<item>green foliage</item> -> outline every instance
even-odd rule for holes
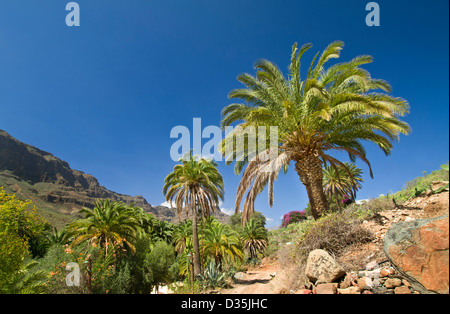
[[[199,275],[199,278],[201,283],[202,289],[211,289],[222,288],[226,286],[226,283],[227,273],[221,270],[221,268],[220,264],[216,265],[215,261],[211,260],[206,269],[204,270],[203,274]]]
[[[223,224],[215,220],[213,220],[204,231],[204,240],[203,247],[205,255],[210,257],[216,261],[217,265],[221,265],[229,259],[233,261],[237,259],[242,261],[243,257],[242,246],[240,239],[239,234],[230,227],[229,225]]]
[[[190,243],[191,247],[192,245],[192,231],[193,233],[192,224],[192,220],[189,220],[185,219],[184,221],[177,224],[174,229],[173,235],[173,239],[175,246],[175,248],[178,253],[182,253]]]
[[[171,243],[172,241],[174,230],[174,225],[166,221],[162,220],[155,223],[154,226],[153,233],[152,231],[151,235],[155,242],[158,241],[163,241],[167,243]]]
[[[231,215],[230,218],[230,225],[234,230],[238,232],[242,232],[243,228],[242,227],[242,214],[240,211],[239,213]],[[252,217],[252,219],[256,220],[262,227],[265,227],[266,223],[266,218],[261,212],[255,211]]]
[[[37,263],[36,261],[30,260],[20,265],[19,270],[7,281],[0,285],[0,293],[5,294],[41,294],[46,293],[47,290],[45,286],[45,282],[47,278],[46,273],[41,270],[31,270]]]
[[[259,253],[263,254],[268,244],[268,233],[266,228],[258,221],[254,219],[250,219],[252,220],[247,221],[245,225],[243,230],[240,235],[243,243],[243,247],[249,254],[249,259],[253,260],[257,259]]]
[[[6,193],[2,187],[0,187],[0,289],[4,283],[9,283],[16,278],[23,268],[22,261],[29,256],[32,256],[39,251],[37,249],[38,240],[42,235],[45,229],[46,224],[43,218],[37,214],[36,208],[32,206],[31,201],[22,201],[17,199],[15,195]]]
[[[204,292],[204,288],[201,280],[195,280],[191,283],[190,278],[187,277],[181,282],[176,282],[169,285],[169,288],[176,294],[199,294]]]
[[[48,278],[45,285],[47,293],[58,294],[103,293],[108,293],[112,286],[111,284],[117,276],[112,256],[105,256],[103,252],[100,248],[92,246],[79,246],[72,248],[68,245],[63,245],[56,244],[51,246],[46,255],[38,261],[38,265],[35,268],[46,273]],[[80,270],[80,286],[68,286],[66,283],[66,277],[69,273],[71,268],[67,269],[68,263],[76,263]]]
[[[128,206],[120,202],[111,201],[108,199],[96,201],[94,209],[84,208],[80,211],[85,214],[85,218],[75,221],[68,226],[69,236],[74,237],[74,241],[72,242],[72,246],[87,242],[98,246],[104,250],[105,254],[119,252],[124,249],[134,252],[135,248],[134,243],[142,226],[142,216],[145,215],[142,209],[132,206]]]
[[[171,266],[173,265],[175,258],[173,247],[165,242],[161,241],[156,243],[150,253],[146,258],[144,262],[144,266],[151,270],[151,287],[157,287],[162,284],[169,283],[172,279],[174,275],[171,271]]]
[[[194,156],[192,150],[181,159],[179,164],[175,165],[173,170],[165,179],[165,183],[163,189],[163,193],[170,204],[174,201],[179,215],[184,211],[187,215],[191,215],[193,220],[192,229],[192,241],[194,260],[194,272],[198,275],[201,271],[201,257],[199,245],[198,224],[199,215],[203,218],[210,216],[218,206],[219,200],[223,200],[224,196],[224,183],[221,175],[217,168],[218,165],[214,161]]]
[[[269,194],[269,205],[273,206],[273,183],[282,169],[285,173],[291,162],[295,163],[295,169],[306,189],[311,202],[311,211],[314,218],[320,217],[322,213],[328,211],[329,205],[322,189],[322,178],[321,167],[325,162],[337,166],[343,163],[332,156],[334,152],[347,153],[352,163],[358,158],[367,164],[372,177],[371,165],[366,157],[364,142],[373,142],[388,156],[393,148],[393,142],[399,138],[400,134],[408,134],[411,128],[401,118],[409,113],[409,105],[404,99],[390,95],[392,89],[388,82],[374,78],[362,67],[373,62],[373,57],[366,55],[358,56],[349,61],[327,65],[329,61],[338,57],[345,44],[339,40],[330,44],[312,60],[306,75],[302,77],[301,58],[313,45],[308,44],[298,47],[296,42],[292,48],[287,76],[283,73],[277,65],[265,59],[258,60],[254,65],[255,75],[244,73],[237,78],[244,86],[231,91],[228,97],[239,102],[230,104],[222,110],[221,127],[236,126],[222,142],[221,149],[229,165],[236,159],[235,172],[240,173],[246,167],[239,185],[236,198],[236,211],[244,199],[243,210],[244,220],[248,220],[254,210],[255,199],[267,185]],[[264,147],[256,147],[260,154],[252,156],[256,151],[248,149],[250,144],[235,145],[238,139],[248,138],[248,127],[265,127],[266,133],[272,127],[277,127],[278,135],[278,143],[266,142]],[[276,158],[266,158],[268,150],[276,150]],[[261,135],[257,131],[253,137],[257,138]]]
[[[310,226],[315,220],[309,219],[300,223],[296,223],[290,224],[287,227],[269,231],[269,235],[268,239],[269,241],[268,246],[264,252],[264,256],[271,258],[275,257],[281,247],[297,242],[299,238],[303,236],[303,234],[309,230]]]
[[[412,180],[407,182],[402,190],[390,196],[393,198],[400,204],[410,199],[414,198],[418,196],[424,192],[430,190],[431,183],[434,181],[449,181],[449,171],[445,169],[445,164],[443,168],[441,165],[441,169],[433,171],[432,173],[418,177]]]
[[[324,191],[327,196],[330,203],[334,200],[336,203],[336,209],[341,210],[342,202],[346,198],[354,201],[356,198],[356,191],[361,188],[362,176],[362,170],[353,163],[345,162],[337,166],[332,164],[324,166],[323,173],[324,176],[323,181]]]

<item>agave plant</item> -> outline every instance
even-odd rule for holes
[[[226,286],[226,282],[225,280],[227,275],[226,272],[222,271],[221,270],[220,264],[216,265],[215,261],[213,260],[212,259],[202,274],[199,275],[199,278],[201,281],[203,289],[208,289],[208,288],[212,289],[224,287]]]

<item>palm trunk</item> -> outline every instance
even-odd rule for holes
[[[317,219],[321,217],[323,213],[329,211],[329,203],[323,190],[323,176],[322,163],[318,157],[312,156],[308,156],[296,161],[295,167],[301,181],[306,188],[311,207],[311,212],[314,218]]]
[[[199,248],[198,229],[198,223],[197,212],[194,204],[193,217],[193,240],[194,260],[193,258],[194,266],[194,275],[196,276],[200,274],[201,272],[200,252]]]

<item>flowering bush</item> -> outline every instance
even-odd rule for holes
[[[353,202],[348,195],[344,195],[344,199],[341,200],[341,202],[342,204],[347,206],[348,205],[352,203]]]
[[[284,215],[283,216],[282,223],[282,227],[285,227],[289,225],[290,224],[300,222],[306,219],[307,218],[305,212],[303,211],[292,211]]]

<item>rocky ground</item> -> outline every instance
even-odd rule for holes
[[[418,290],[399,269],[393,265],[385,252],[385,237],[389,229],[393,226],[397,226],[422,219],[427,219],[448,215],[449,207],[449,191],[436,194],[428,193],[407,202],[392,210],[381,211],[375,216],[363,222],[363,227],[368,229],[375,235],[375,239],[370,243],[351,247],[337,261],[326,252],[315,252],[318,254],[317,263],[313,262],[310,269],[306,266],[306,276],[312,280],[304,288],[296,291],[288,290],[286,283],[292,275],[289,270],[281,269],[276,261],[264,260],[259,269],[251,270],[244,273],[239,273],[232,288],[220,291],[224,294],[249,294],[256,293],[260,294],[273,293],[318,294],[421,294]],[[445,237],[435,240],[446,247],[444,259],[447,263],[444,267],[444,280],[443,285],[448,288],[448,226]],[[317,274],[322,274],[321,266],[335,277],[324,277],[316,278]],[[348,269],[356,265],[360,265],[359,269]],[[419,252],[413,258],[424,255]],[[439,247],[437,251],[443,251]]]

